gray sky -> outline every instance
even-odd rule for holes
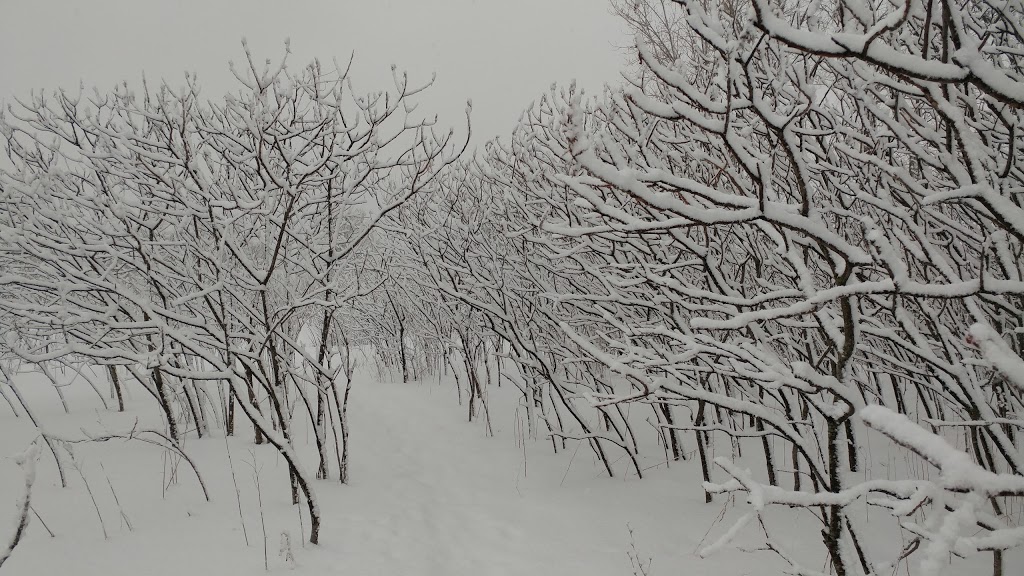
[[[41,88],[77,87],[79,80],[105,89],[122,80],[137,81],[144,70],[150,79],[164,78],[178,86],[185,70],[197,72],[206,97],[218,97],[235,86],[226,62],[244,60],[240,39],[246,36],[255,57],[279,59],[285,38],[291,38],[293,66],[302,66],[314,57],[345,62],[355,49],[353,76],[357,92],[387,87],[392,62],[409,71],[411,80],[427,80],[434,71],[438,78],[430,94],[424,96],[420,111],[434,110],[441,115],[441,124],[461,126],[466,98],[473,98],[474,143],[510,132],[521,110],[555,81],[567,83],[574,78],[591,93],[606,82],[616,83],[625,56],[616,48],[627,41],[622,27],[610,11],[608,0],[39,0],[0,0],[0,100]]]

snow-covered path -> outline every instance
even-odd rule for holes
[[[523,478],[522,453],[509,432],[485,439],[480,428],[464,423],[453,398],[432,398],[448,391],[381,383],[363,391],[353,402],[360,408],[353,413],[354,454],[351,495],[342,495],[342,505],[326,513],[331,524],[342,526],[345,564],[364,574],[493,574],[544,573],[556,566],[573,573],[588,566],[629,563],[621,545],[629,539],[624,524],[617,529],[620,546],[611,555],[594,540],[594,524],[600,524],[600,512],[586,519],[571,511],[574,499],[570,489],[530,490],[542,482],[532,482],[529,459],[531,450],[527,452],[527,477]],[[566,551],[567,541],[575,549]],[[590,468],[589,455],[585,467]]]
[[[693,553],[722,505],[705,506],[694,477],[684,477],[692,468],[644,478],[606,479],[585,445],[573,456],[576,442],[569,443],[567,452],[554,456],[548,440],[527,441],[526,453],[514,440],[514,414],[495,414],[496,437],[486,439],[480,427],[468,424],[450,386],[377,384],[360,391],[353,400],[354,455],[352,484],[324,520],[343,533],[338,541],[346,570],[338,573],[451,575],[546,574],[631,575],[629,526],[634,529],[637,549],[663,568],[656,573],[675,573],[699,561],[703,574],[744,573],[736,564],[751,564],[751,558],[698,560]],[[694,522],[679,523],[680,514],[692,506]],[[723,561],[733,568],[720,573]]]
[[[392,385],[380,385],[364,396],[361,413],[353,416],[359,456],[355,457],[352,489],[361,496],[346,500],[342,508],[330,511],[328,521],[341,523],[347,535],[341,540],[349,559],[367,573],[474,574],[501,573],[500,563],[522,552],[521,510],[507,504],[515,488],[515,469],[496,465],[495,458],[473,458],[488,449],[475,439],[474,429],[435,414],[420,402],[420,395]]]

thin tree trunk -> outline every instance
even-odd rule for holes
[[[123,396],[120,380],[117,373],[115,365],[108,365],[107,367],[112,386],[115,392],[118,405],[118,412],[124,412],[125,410]]]
[[[685,456],[683,453],[678,436],[678,432],[674,427],[674,418],[671,405],[667,403],[660,403],[661,411],[664,416],[665,421],[668,426],[666,430],[671,449],[672,459],[676,461],[685,460]]]
[[[704,438],[701,430],[695,430],[695,433],[701,465],[702,475],[704,482],[710,482],[710,477]],[[699,400],[697,414],[695,418],[695,426],[700,427],[704,425],[706,404],[704,400]],[[712,494],[705,489],[705,503],[712,503]]]
[[[235,428],[235,404],[236,402],[233,389],[229,386],[227,396],[227,412],[225,417],[226,425],[226,436],[233,436]]]

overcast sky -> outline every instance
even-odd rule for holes
[[[467,97],[473,99],[474,143],[510,132],[521,110],[555,81],[566,83],[574,78],[589,90],[597,90],[606,82],[617,83],[624,56],[618,48],[627,41],[622,27],[610,12],[608,0],[32,0],[0,0],[0,100],[27,93],[34,88],[77,87],[79,81],[106,88],[122,80],[137,81],[144,70],[150,79],[163,78],[178,86],[186,70],[198,73],[205,95],[213,98],[235,87],[226,62],[243,60],[240,38],[246,37],[256,57],[279,59],[285,38],[292,39],[292,64],[299,67],[313,58],[345,60],[355,50],[353,77],[358,91],[387,87],[392,63],[408,70],[412,79],[428,80],[434,71],[438,79],[421,107],[438,111],[442,124],[459,126]]]

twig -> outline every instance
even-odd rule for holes
[[[227,452],[229,465],[235,492],[238,511],[244,538],[247,547],[250,545],[244,520],[240,495],[240,490],[238,485],[231,452],[227,436],[224,436],[225,447]]]
[[[133,532],[133,527],[120,502],[109,476],[106,472],[103,464],[101,461],[100,466],[104,473],[115,502],[118,506],[122,521],[128,528],[130,532]]]
[[[267,535],[263,508],[259,474],[260,470],[256,464],[255,450],[250,449],[250,454],[252,458],[252,463],[247,463],[252,468],[254,480],[257,491],[261,524],[263,535],[263,542],[265,570],[269,572],[268,543],[268,539]]]
[[[579,449],[582,444],[582,438],[578,443],[576,448],[568,464],[565,472],[560,482],[560,486],[563,485],[575,457]]]
[[[80,463],[76,458],[69,444],[64,446],[70,457],[73,466],[78,472],[83,481],[92,502],[98,518],[105,540],[109,540],[109,536],[97,502],[85,476]]]
[[[51,538],[55,538],[55,534],[48,526],[35,509],[34,507],[30,506],[30,509],[39,521],[44,528],[49,534]]]

